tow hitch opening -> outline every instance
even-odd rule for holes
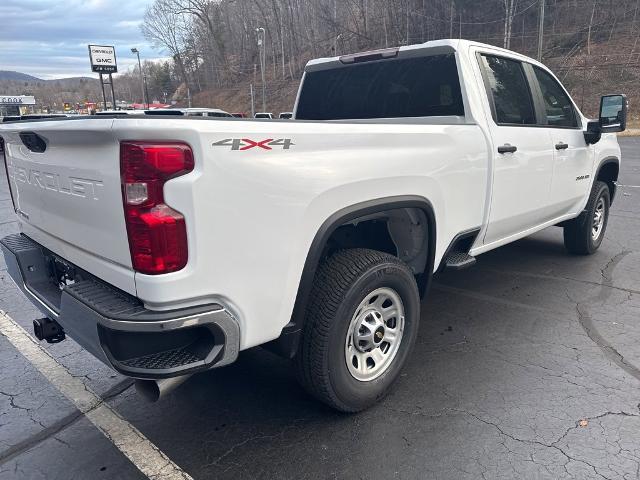
[[[65,333],[61,325],[56,322],[56,321],[46,317],[45,318],[35,319],[33,322],[34,334],[39,341],[45,340],[49,343],[58,343],[62,341],[66,338]]]

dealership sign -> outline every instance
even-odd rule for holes
[[[117,72],[117,68],[115,48],[112,46],[88,45],[92,71],[99,73],[113,73]]]
[[[16,106],[25,105],[36,105],[35,96],[0,96],[0,105],[18,105]]]

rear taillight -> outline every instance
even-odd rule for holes
[[[120,143],[120,160],[123,201],[128,238],[133,268],[139,272],[152,275],[168,273],[182,269],[186,265],[188,257],[187,235],[185,221],[182,215],[165,204],[163,193],[164,183],[170,179],[191,172],[194,167],[193,153],[190,147],[184,143],[142,142],[125,141]]]

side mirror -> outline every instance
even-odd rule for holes
[[[618,94],[616,95],[610,95],[602,96],[600,105],[599,122],[600,129],[602,133],[608,133],[621,132],[626,129],[627,109],[627,100],[626,95]]]

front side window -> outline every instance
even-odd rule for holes
[[[549,73],[538,67],[534,67],[535,74],[541,89],[545,107],[548,125],[562,127],[577,127],[577,119],[574,108],[570,99],[561,86]]]
[[[488,86],[492,96],[495,109],[495,119],[497,124],[531,125],[536,123],[533,103],[527,80],[521,62],[505,58],[486,55],[482,55],[482,59],[487,78]]]
[[[302,88],[295,119],[310,120],[330,120],[427,117],[440,116],[464,116],[464,109],[456,62],[454,54],[446,54],[409,58],[390,59],[338,67],[307,73]]]

